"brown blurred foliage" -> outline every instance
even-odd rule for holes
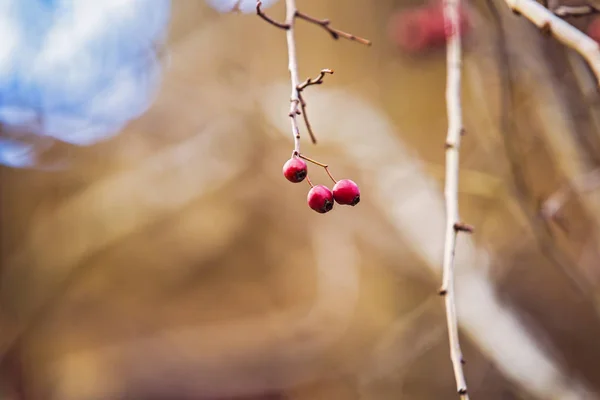
[[[451,399],[455,390],[448,349],[442,301],[436,295],[439,276],[425,248],[437,247],[438,236],[417,236],[393,216],[410,208],[415,224],[441,231],[440,211],[412,200],[420,188],[412,184],[410,168],[405,183],[385,180],[394,168],[378,121],[366,120],[359,135],[343,136],[362,107],[376,110],[393,129],[392,143],[399,140],[408,151],[396,160],[411,165],[436,183],[429,190],[441,199],[446,122],[444,98],[445,56],[443,51],[417,57],[404,56],[388,41],[386,24],[391,13],[414,3],[304,0],[298,3],[309,14],[331,18],[337,26],[372,39],[375,45],[368,49],[344,41],[333,41],[319,29],[303,23],[297,27],[300,77],[314,76],[323,67],[337,71],[323,86],[307,89],[308,110],[321,143],[315,149],[305,140],[304,152],[330,164],[335,175],[355,178],[363,186],[363,202],[353,209],[339,207],[325,217],[305,207],[306,185],[290,185],[281,176],[281,166],[293,149],[287,133],[287,64],[284,34],[254,16],[219,15],[199,1],[175,1],[167,67],[161,93],[151,111],[114,140],[85,149],[58,148],[72,167],[59,173],[0,169],[2,240],[0,287],[0,350],[6,398],[31,400],[152,399]],[[461,315],[468,327],[463,338],[467,378],[472,399],[543,399],[576,399],[600,389],[600,323],[598,311],[600,199],[597,192],[573,193],[559,213],[567,228],[538,218],[541,201],[599,165],[598,93],[582,61],[498,4],[507,37],[511,76],[505,81],[506,61],[498,55],[498,31],[486,1],[472,3],[476,32],[466,43],[464,69],[464,109],[468,134],[463,141],[460,204],[462,218],[477,228],[471,242],[489,261],[467,265],[459,261],[467,246],[459,240],[457,269],[465,268],[489,281],[498,303],[519,322],[506,331],[495,328],[498,318],[473,292]],[[527,359],[533,346],[552,361],[552,368]],[[511,363],[525,365],[521,381],[510,374]],[[470,288],[469,276],[459,274],[458,290]],[[501,346],[513,346],[520,357],[507,356]],[[275,17],[283,16],[283,3],[268,11]],[[534,342],[511,339],[524,330]],[[355,148],[373,157],[350,157]],[[513,102],[502,107],[511,86]],[[390,198],[374,194],[383,187]]]

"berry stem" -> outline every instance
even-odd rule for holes
[[[314,186],[311,181],[309,177],[307,175],[306,180],[307,182],[311,188],[314,187]]]
[[[337,181],[330,172],[327,164],[322,163],[298,153],[297,156],[305,160],[321,167],[324,168],[327,174],[334,183],[337,183]]]
[[[329,166],[326,164],[324,164],[299,153],[298,152],[297,156],[316,165],[320,166],[324,168],[326,168]]]
[[[332,175],[329,170],[327,166],[324,167],[324,168],[327,174],[334,183],[334,184],[338,182],[337,181]]]

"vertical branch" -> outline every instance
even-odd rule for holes
[[[294,154],[299,155],[300,153],[300,134],[297,120],[298,108],[300,101],[298,88],[300,83],[297,62],[295,38],[295,20],[297,12],[295,0],[286,0],[286,20],[285,24],[289,27],[286,31],[286,38],[287,40],[289,69],[291,81],[290,114],[291,126],[294,137]]]
[[[454,257],[457,233],[461,231],[470,231],[470,229],[459,222],[458,194],[459,156],[460,141],[463,130],[462,123],[461,94],[461,42],[459,28],[459,12],[460,0],[444,0],[444,17],[447,42],[447,79],[446,96],[448,120],[448,129],[446,141],[446,163],[445,186],[446,216],[445,241],[443,259],[443,282],[439,293],[444,296],[450,348],[450,354],[454,372],[457,389],[461,399],[468,399],[467,387],[462,366],[463,359],[459,341],[457,315],[454,294]]]

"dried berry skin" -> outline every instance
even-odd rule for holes
[[[305,161],[297,157],[293,157],[284,164],[283,169],[283,174],[287,180],[293,183],[297,183],[302,182],[306,178],[307,174],[307,165]]]
[[[316,185],[310,189],[307,198],[307,202],[310,208],[317,212],[322,214],[331,211],[334,205],[333,193],[330,189],[323,185]]]
[[[338,204],[345,205],[356,206],[360,201],[360,191],[358,185],[353,181],[349,179],[342,179],[335,184],[333,188],[333,196],[335,200]]]

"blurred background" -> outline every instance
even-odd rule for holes
[[[442,299],[439,295],[444,228],[445,54],[443,47],[402,47],[415,30],[402,29],[406,12],[438,5],[416,1],[298,0],[298,8],[314,17],[331,19],[335,27],[373,40],[372,48],[330,37],[323,29],[298,21],[297,44],[301,80],[327,67],[336,71],[324,84],[306,89],[307,112],[320,143],[313,147],[303,129],[303,154],[329,164],[335,177],[354,179],[361,187],[362,203],[320,216],[305,205],[308,185],[287,183],[280,170],[294,148],[289,130],[289,80],[285,34],[251,14],[221,14],[200,0],[173,0],[166,43],[151,50],[162,70],[156,96],[134,90],[143,100],[130,109],[134,96],[119,103],[103,117],[125,113],[110,135],[101,130],[93,146],[68,136],[63,126],[36,124],[15,131],[13,114],[0,113],[3,138],[30,140],[32,156],[0,167],[1,252],[0,287],[0,398],[14,400],[214,400],[303,399],[318,400],[456,399]],[[463,108],[466,133],[461,150],[460,218],[475,227],[475,235],[459,237],[456,253],[456,297],[467,381],[472,399],[600,399],[600,256],[599,252],[600,192],[596,191],[600,153],[600,111],[597,83],[580,57],[548,38],[497,0],[475,1],[466,6],[469,28],[464,37]],[[328,184],[324,171],[308,166],[314,183]],[[265,10],[276,20],[284,19],[283,2]],[[583,30],[595,21],[591,17],[571,21]]]

